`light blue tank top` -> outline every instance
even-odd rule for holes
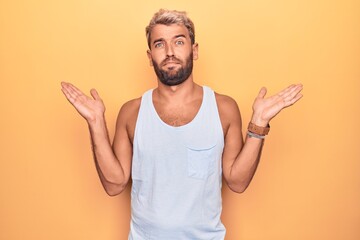
[[[152,99],[152,90],[147,91],[142,97],[136,125],[133,146],[132,173],[131,208],[131,218],[129,240],[222,240],[225,236],[225,228],[220,219],[222,207],[221,193],[222,179],[222,156],[224,144],[224,138],[214,92],[209,88],[204,86],[202,103],[196,117],[189,123],[179,127],[173,127],[162,121],[155,109]]]

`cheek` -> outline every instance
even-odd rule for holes
[[[151,56],[151,57],[154,62],[158,62],[158,63],[162,61],[166,56],[167,55],[162,52],[164,51],[158,50],[154,52],[153,52]]]

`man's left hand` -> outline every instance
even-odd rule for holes
[[[303,88],[302,84],[293,84],[283,90],[277,94],[267,98],[265,98],[267,91],[266,87],[261,88],[261,89],[253,104],[253,114],[251,122],[259,126],[265,127],[269,124],[270,120],[276,116],[281,110],[290,106],[300,100],[303,95],[300,93]]]

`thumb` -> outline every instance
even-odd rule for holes
[[[262,87],[259,92],[258,96],[257,97],[262,99],[263,98],[264,98],[267,92],[267,89],[264,87]]]
[[[101,100],[101,99],[98,93],[95,89],[91,89],[90,92],[91,96],[96,100]]]

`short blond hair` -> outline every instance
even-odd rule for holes
[[[150,21],[149,25],[146,28],[146,34],[149,50],[150,48],[150,42],[151,32],[155,25],[160,24],[166,25],[177,24],[183,24],[188,30],[192,45],[193,44],[195,43],[195,28],[193,23],[185,11],[180,11],[172,10],[160,9],[159,11],[155,13]]]

